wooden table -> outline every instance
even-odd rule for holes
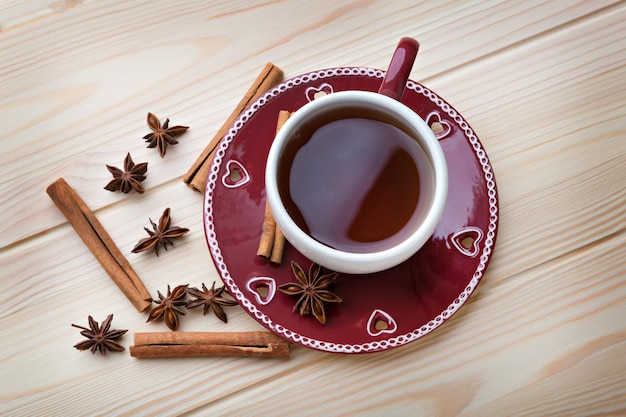
[[[474,1],[470,2],[344,1],[202,1],[4,0],[0,2],[0,144],[1,193],[0,269],[0,415],[248,415],[603,416],[626,415],[626,1]],[[436,91],[464,115],[478,135],[491,160],[499,188],[500,212],[499,234],[493,259],[478,291],[453,318],[431,334],[405,346],[374,354],[338,355],[295,346],[287,360],[224,357],[140,360],[127,355],[135,331],[167,330],[162,323],[147,323],[114,285],[49,198],[44,189],[59,176],[65,178],[87,202],[154,295],[171,284],[220,281],[204,241],[201,195],[184,185],[182,177],[234,107],[263,65],[270,60],[284,70],[286,78],[318,68],[357,65],[384,69],[401,36],[417,37],[422,46],[411,77]],[[82,338],[71,323],[85,325],[89,314],[99,321],[114,312],[113,327],[130,329],[121,341],[127,352],[99,357],[72,348]],[[165,207],[172,207],[173,222],[192,231],[159,257],[129,252],[151,219],[157,219]],[[104,164],[120,166],[128,150],[136,161],[149,161],[145,195],[112,193],[102,189],[111,177]],[[140,139],[148,132],[145,120],[148,111],[192,128],[162,159]],[[185,331],[244,331],[264,329],[239,307],[230,307],[228,325],[211,316],[189,313],[180,326]]]

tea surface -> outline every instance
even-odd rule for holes
[[[411,232],[411,228],[407,226],[417,208],[420,191],[415,139],[401,129],[381,119],[356,117],[330,113],[312,119],[297,129],[281,158],[278,171],[278,186],[281,197],[290,215],[301,229],[318,241],[336,249],[362,253],[382,250],[392,246]]]

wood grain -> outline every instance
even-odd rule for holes
[[[52,415],[260,415],[583,416],[626,415],[626,114],[626,24],[626,1],[531,1],[409,2],[397,0],[174,2],[160,1],[0,1],[0,216],[0,279],[4,284],[0,299],[0,414],[15,416]],[[485,147],[494,168],[500,199],[500,227],[494,257],[476,295],[448,322],[432,334],[400,348],[369,355],[334,355],[294,346],[288,360],[273,361],[255,358],[195,358],[136,360],[126,352],[101,358],[72,348],[82,337],[70,323],[85,325],[89,314],[99,321],[114,312],[113,327],[129,329],[128,334],[168,330],[163,323],[148,323],[124,298],[45,194],[46,185],[64,176],[90,206],[153,296],[171,284],[209,285],[220,280],[208,253],[202,225],[202,197],[181,182],[184,174],[228,116],[262,66],[270,60],[284,70],[286,78],[321,67],[357,65],[385,68],[400,36],[415,36],[422,45],[412,76],[445,98],[467,119]],[[131,254],[132,246],[145,235],[148,218],[157,219],[165,207],[172,207],[172,223],[192,230],[166,252]],[[135,161],[150,162],[145,195],[111,193],[102,189],[111,178],[104,164],[120,165],[128,150]],[[263,327],[238,307],[230,307],[228,324],[191,310],[181,323],[180,331],[263,331]],[[191,128],[163,159],[141,139],[149,130],[145,122],[147,111]],[[133,339],[126,335],[120,342],[128,349]]]
[[[71,9],[33,24],[4,33],[1,47],[5,64],[0,69],[0,128],[11,141],[3,141],[0,167],[6,167],[9,159],[29,158],[30,164],[23,164],[3,173],[0,189],[8,202],[1,207],[4,215],[11,216],[20,227],[0,229],[0,247],[32,235],[63,222],[40,204],[23,204],[29,199],[35,201],[50,177],[62,176],[92,192],[88,202],[96,210],[117,201],[99,191],[109,176],[102,165],[122,159],[133,142],[134,159],[156,161],[153,150],[144,149],[140,138],[148,132],[144,122],[147,111],[191,127],[182,144],[168,155],[169,172],[151,172],[148,185],[156,186],[183,175],[256,76],[253,70],[272,60],[290,76],[326,66],[359,65],[384,68],[399,37],[407,34],[420,38],[423,46],[413,73],[416,80],[428,80],[468,63],[482,62],[509,45],[516,45],[608,7],[612,2],[583,2],[573,6],[566,2],[512,3],[480,3],[455,9],[454,4],[407,7],[404,1],[385,2],[383,19],[378,5],[371,1],[340,2],[331,5],[313,2],[261,2],[253,7],[224,3],[187,2],[180,4],[161,2],[151,8],[119,0],[110,2],[95,2]],[[264,33],[251,42],[250,33]],[[449,23],[462,30],[449,30]],[[288,28],[276,22],[289,22]],[[40,221],[27,220],[35,215]]]

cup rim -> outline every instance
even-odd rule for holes
[[[446,160],[439,142],[427,123],[415,112],[399,101],[379,93],[359,90],[349,90],[331,93],[307,103],[295,112],[285,123],[277,134],[270,148],[265,169],[265,182],[266,196],[275,220],[289,242],[306,257],[326,267],[339,272],[360,273],[377,272],[395,266],[412,256],[432,235],[443,213],[448,192],[448,176]],[[433,165],[435,183],[432,203],[422,223],[405,239],[389,248],[370,252],[351,252],[339,250],[328,246],[316,240],[303,231],[289,216],[281,200],[276,179],[278,162],[282,145],[287,139],[288,133],[304,119],[311,112],[316,111],[332,102],[345,102],[364,99],[370,101],[374,100],[380,105],[389,109],[401,119],[410,123],[426,146],[422,147]]]

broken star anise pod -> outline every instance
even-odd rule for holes
[[[153,113],[148,113],[147,119],[147,123],[153,132],[144,136],[145,141],[149,143],[148,148],[157,148],[161,157],[165,156],[168,145],[174,145],[178,143],[175,137],[180,136],[188,130],[189,126],[177,126],[169,127],[169,118],[161,125],[160,121]]]
[[[146,177],[145,175],[148,168],[148,163],[135,164],[132,160],[130,153],[128,153],[124,160],[124,170],[109,165],[105,165],[114,178],[103,188],[110,191],[120,191],[123,193],[128,193],[133,189],[142,195],[145,190],[141,183]]]
[[[82,341],[74,346],[77,349],[83,351],[89,349],[91,350],[92,354],[99,350],[102,356],[105,356],[107,350],[120,352],[125,350],[125,348],[114,341],[124,335],[129,330],[110,330],[111,323],[113,318],[113,314],[111,314],[103,321],[101,326],[90,316],[88,316],[89,328],[86,328],[78,325],[72,324],[73,327],[83,329],[80,333],[83,336],[87,338],[87,340]]]
[[[147,322],[159,320],[162,316],[168,328],[173,331],[177,330],[179,323],[178,315],[186,315],[186,312],[179,307],[186,306],[186,302],[184,299],[186,295],[187,285],[180,285],[176,287],[171,292],[168,284],[167,291],[167,296],[164,297],[158,290],[157,292],[160,300],[151,300],[158,304],[158,305],[151,310],[148,317]]]
[[[189,309],[201,306],[203,306],[203,314],[207,314],[207,312],[211,311],[222,321],[226,323],[227,319],[226,313],[223,310],[223,306],[234,306],[238,303],[230,298],[226,298],[225,295],[229,294],[224,285],[216,290],[214,281],[210,290],[202,282],[202,290],[195,288],[187,288],[187,293],[196,299],[187,302],[186,307]]]
[[[328,289],[334,284],[339,273],[331,271],[324,273],[321,266],[315,263],[310,266],[308,274],[295,262],[291,261],[292,270],[298,281],[279,286],[279,290],[285,294],[300,296],[294,307],[293,311],[298,310],[300,315],[308,315],[312,314],[320,323],[325,324],[326,320],[325,303],[339,303],[343,300]]]
[[[173,246],[171,239],[177,238],[182,236],[189,231],[189,229],[175,226],[171,228],[170,208],[166,208],[159,220],[158,227],[149,217],[149,220],[153,228],[153,231],[144,226],[144,230],[148,233],[149,237],[141,240],[136,244],[132,250],[133,253],[137,253],[142,252],[154,247],[156,255],[158,256],[161,245],[167,251],[167,244]]]

